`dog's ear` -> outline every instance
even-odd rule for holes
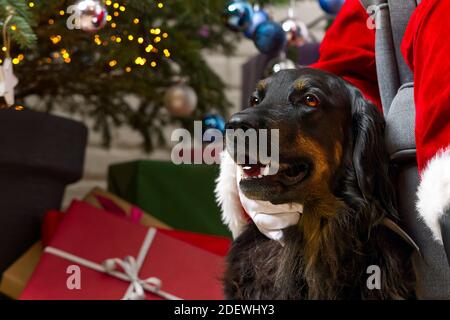
[[[378,217],[371,217],[375,219],[379,218],[379,212],[381,209],[386,216],[397,218],[394,202],[394,191],[390,180],[389,169],[389,160],[385,144],[384,136],[385,122],[382,115],[373,104],[364,98],[359,90],[349,86],[352,102],[352,123],[353,145],[353,166],[355,173],[357,182],[361,195],[366,202],[378,206],[377,210],[372,210]]]

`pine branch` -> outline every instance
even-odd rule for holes
[[[11,39],[17,43],[21,49],[31,48],[36,44],[37,38],[31,26],[27,20],[20,16],[13,16],[11,20],[10,24],[16,26],[16,31],[8,30]]]
[[[29,48],[35,45],[37,38],[32,28],[35,24],[33,17],[25,0],[0,0],[0,20],[4,23],[8,16],[12,16],[12,17],[7,27],[7,31],[12,40],[16,42],[21,49]],[[3,24],[1,28],[5,28]]]

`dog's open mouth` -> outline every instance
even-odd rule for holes
[[[264,165],[260,163],[249,165],[242,165],[242,181],[251,181],[265,183],[275,183],[277,182],[282,184],[285,186],[290,186],[301,182],[306,179],[309,173],[310,165],[305,161],[299,161],[291,164],[284,163],[278,164],[278,170],[275,174],[271,174],[271,169],[270,164]]]

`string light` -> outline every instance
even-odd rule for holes
[[[153,35],[152,44],[147,42],[144,46],[146,54],[157,54],[159,51],[155,44],[160,42],[164,39],[168,39],[169,35],[158,27],[154,27],[148,31]],[[113,17],[119,17],[121,12],[125,12],[127,6],[113,0],[104,0],[105,5],[113,8],[112,13],[107,15],[106,19],[112,29],[116,29],[118,26]],[[146,42],[145,37],[134,34],[126,30],[119,35],[118,34],[110,36],[110,41],[120,44],[122,40],[127,39],[130,41],[136,40],[137,43],[142,45]],[[65,49],[61,49],[60,52],[53,52],[51,57],[46,58],[45,62],[50,63],[55,59],[62,57],[65,63],[71,63],[71,58],[69,52]],[[152,68],[156,68],[158,64],[156,60],[149,60],[148,62],[145,56],[139,56],[134,59],[134,65],[143,66],[148,63]],[[94,43],[99,46],[106,46],[109,44],[109,40],[102,40],[100,36],[97,33],[93,38]],[[62,37],[59,35],[54,35],[50,37],[50,39],[54,45],[62,41]],[[111,68],[117,67],[118,63],[117,59],[112,59],[107,62],[107,65]],[[165,58],[169,58],[172,55],[168,48],[164,48],[161,52]],[[121,69],[128,73],[132,72],[133,68],[131,66],[127,66]],[[132,24],[138,25],[142,22],[136,17],[132,19]],[[155,3],[159,9],[163,8],[164,4],[161,0]],[[56,22],[52,19],[49,19],[47,24],[52,25]],[[65,10],[60,10],[59,13],[62,16],[66,14]],[[19,55],[18,60],[19,61],[25,57]],[[34,6],[34,2],[29,2],[30,7]]]
[[[146,60],[146,59],[141,57],[137,57],[135,60],[135,64],[143,66],[144,64],[145,66]]]
[[[154,28],[150,29],[150,33],[152,34],[159,35],[161,33],[161,29],[157,28],[153,29]]]
[[[70,55],[67,51],[66,49],[62,49],[61,52],[62,56],[65,61],[69,59],[70,59]]]
[[[112,21],[113,17],[118,17],[121,12],[125,12],[127,7],[111,0],[106,0],[105,4],[112,7],[117,10],[112,15],[108,14],[106,18],[108,22]],[[157,36],[153,40],[154,43],[158,43],[164,39],[168,38],[168,32],[162,32],[160,28],[150,28],[150,33]],[[55,60],[62,57],[65,63],[71,63],[71,58],[69,52],[65,49],[61,49],[60,52],[53,52],[52,55]],[[102,41],[99,35],[94,35],[94,43],[99,46],[101,45],[106,46],[108,45],[108,41]],[[148,44],[145,48],[146,53],[158,53],[158,49],[151,44]],[[61,35],[54,35],[49,38],[53,44],[58,44],[62,39]],[[143,57],[137,57],[135,60],[135,64],[143,66],[148,61]],[[18,64],[25,58],[23,54],[20,54],[12,60],[13,64]],[[122,38],[119,36],[111,36],[111,41],[118,43],[122,43]],[[114,59],[108,62],[108,64],[111,68],[115,67],[118,62]],[[166,58],[168,58],[172,55],[168,49],[163,49],[163,53]],[[144,43],[144,37],[138,37],[136,41],[140,44]],[[136,38],[130,33],[127,37],[129,41],[133,41]],[[140,18],[134,18],[132,22],[136,25],[140,23]],[[157,8],[162,9],[165,5],[161,2],[157,2]],[[151,61],[150,66],[154,69],[157,65],[157,61]],[[27,4],[31,8],[35,7],[35,2],[31,1]],[[55,19],[49,19],[47,24],[52,25],[55,23]],[[124,69],[127,73],[132,71],[132,68],[128,66]],[[63,10],[60,10],[58,15],[63,16],[67,13]],[[114,29],[118,26],[116,23],[112,22],[110,27]],[[44,61],[51,64],[52,58],[48,57]],[[18,26],[12,25],[10,30],[16,31]],[[7,47],[2,47],[3,52],[7,51]],[[123,34],[125,37],[128,33],[126,30]],[[0,59],[0,64],[4,61]]]
[[[99,47],[102,43],[102,42],[99,36],[100,35],[95,35],[94,37],[94,41]]]
[[[60,42],[62,38],[60,35],[53,35],[55,36],[51,36],[50,39],[54,45],[55,44],[56,44]]]

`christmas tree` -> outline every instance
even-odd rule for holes
[[[204,50],[220,50],[227,54],[231,53],[239,36],[227,29],[222,15],[229,0],[16,0],[0,0],[0,19],[3,32],[3,43],[1,62],[10,55],[19,83],[15,90],[15,97],[18,104],[24,105],[26,97],[34,96],[40,103],[27,106],[50,112],[61,109],[82,115],[84,119],[94,119],[94,129],[102,132],[105,145],[109,145],[111,138],[111,127],[123,125],[129,126],[141,133],[146,151],[165,143],[162,130],[167,124],[172,123],[190,128],[194,119],[200,119],[210,111],[225,115],[230,105],[224,93],[225,85],[203,59]],[[198,104],[194,112],[187,117],[178,117],[164,109],[164,96],[168,89],[183,82],[196,92]],[[76,10],[80,2],[93,3],[105,9],[104,22],[89,29],[83,24],[84,18]],[[261,5],[288,2],[285,0],[263,0],[256,2]]]
[[[210,68],[202,57],[202,51],[206,49],[231,52],[236,38],[225,28],[221,15],[227,0],[112,0],[101,1],[91,0],[107,9],[106,24],[88,31],[79,26],[71,8],[78,1],[48,0],[0,0],[0,20],[12,41],[10,54],[19,83],[15,90],[17,103],[24,104],[26,96],[36,96],[40,103],[35,107],[49,111],[62,108],[94,120],[94,129],[101,130],[106,145],[110,142],[112,126],[127,125],[140,132],[144,139],[145,148],[149,150],[165,142],[161,129],[172,121],[189,128],[193,119],[199,119],[210,110],[224,115],[230,105],[224,94],[224,83]],[[164,95],[167,89],[182,81],[195,90],[198,98],[197,108],[189,117],[175,118],[170,116],[164,106]],[[2,60],[7,55],[4,46]],[[7,17],[11,17],[6,26]]]

